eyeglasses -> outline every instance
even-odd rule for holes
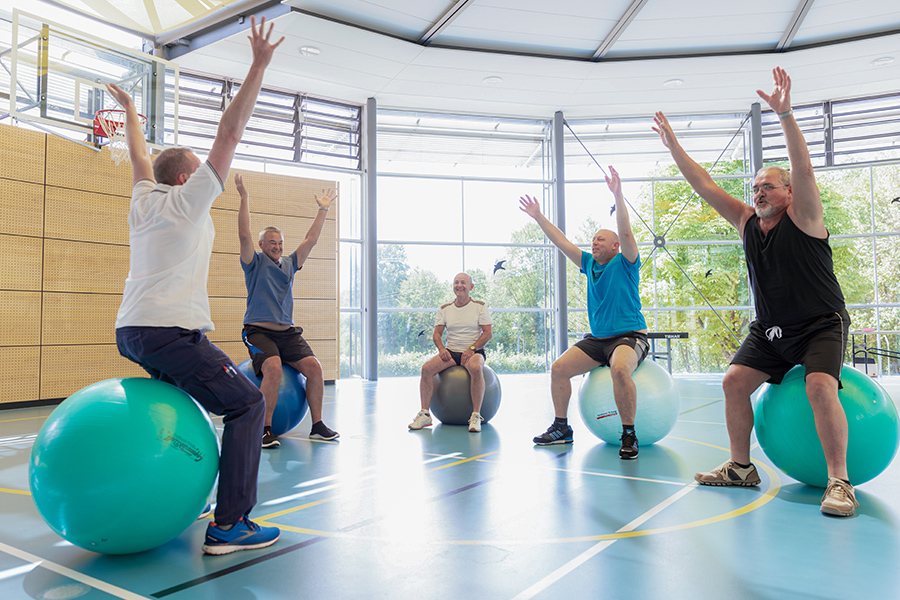
[[[781,185],[775,186],[767,183],[760,186],[755,186],[751,187],[751,191],[753,195],[757,195],[761,191],[767,193],[779,188],[785,187],[789,187],[790,184]]]

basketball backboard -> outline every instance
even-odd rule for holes
[[[84,142],[95,142],[93,123],[97,110],[120,108],[104,86],[113,82],[131,94],[138,112],[146,116],[148,120],[145,132],[148,144],[155,148],[177,144],[178,88],[179,67],[174,63],[94,37],[86,33],[16,9],[13,14],[11,59],[10,114],[17,119],[54,128],[60,128],[78,133],[84,132]]]

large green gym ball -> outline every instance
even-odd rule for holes
[[[76,546],[103,554],[128,554],[152,549],[177,537],[191,525],[205,508],[218,472],[219,442],[209,415],[188,394],[171,385],[153,379],[130,378],[101,381],[76,392],[57,407],[46,420],[35,441],[30,460],[30,488],[39,513],[54,531]]]
[[[805,367],[797,366],[787,373],[781,384],[764,386],[757,399],[754,414],[757,439],[767,457],[780,469],[792,478],[812,486],[826,487],[828,480],[827,467],[823,450],[816,431],[812,410],[805,392]],[[850,482],[855,485],[871,480],[887,468],[897,451],[900,432],[896,407],[887,392],[867,375],[846,365],[841,372],[842,388],[839,392],[839,398],[848,422],[847,466]]]

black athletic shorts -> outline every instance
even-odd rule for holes
[[[831,375],[840,382],[840,375],[847,343],[850,321],[847,311],[843,310],[828,314],[803,325],[780,328],[776,326],[767,327],[757,321],[751,323],[749,334],[740,347],[730,363],[746,366],[763,372],[770,376],[769,383],[779,384],[787,372],[796,365],[801,364],[806,367],[806,373],[821,372]]]
[[[456,365],[461,366],[461,358],[463,353],[459,352],[449,351],[453,360],[455,361]],[[474,351],[475,354],[479,354],[484,357],[486,362],[486,354],[483,348]]]
[[[254,371],[257,377],[262,377],[261,371],[263,362],[270,357],[277,356],[281,358],[283,364],[291,363],[314,355],[310,346],[302,337],[302,328],[294,326],[284,331],[276,331],[252,325],[245,325],[242,332],[242,339],[250,354]]]
[[[635,350],[638,357],[638,366],[643,362],[649,349],[648,339],[646,333],[632,331],[606,338],[597,338],[588,333],[574,345],[602,366],[608,366],[610,357],[618,346],[625,345]]]

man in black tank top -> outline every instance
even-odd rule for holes
[[[750,395],[764,382],[779,384],[787,371],[799,363],[806,367],[806,391],[816,419],[818,433],[827,461],[829,481],[821,506],[822,513],[837,516],[853,516],[857,503],[846,470],[847,420],[837,397],[849,323],[843,296],[835,276],[822,205],[806,143],[790,107],[791,80],[781,68],[775,68],[773,94],[757,91],[779,118],[785,136],[791,171],[773,167],[760,169],[753,182],[753,207],[726,193],[680,146],[663,112],[656,113],[654,129],[697,194],[740,232],[744,247],[757,316],[723,379],[726,419],[731,445],[731,459],[712,471],[695,474],[695,480],[702,485],[727,486],[754,486],[760,483],[758,472],[750,460],[750,435],[754,424]]]

